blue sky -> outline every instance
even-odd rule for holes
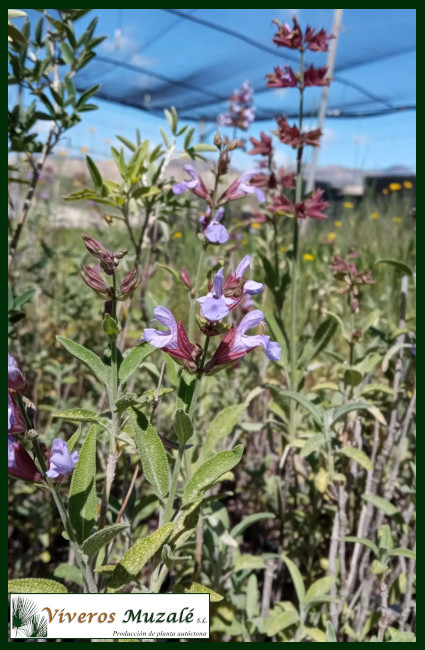
[[[175,79],[185,78],[198,66],[211,67],[211,80],[206,77],[205,83],[223,94],[223,87],[230,92],[250,77],[257,89],[262,89],[264,74],[272,71],[273,65],[281,64],[286,51],[278,50],[279,58],[267,60],[268,67],[263,69],[262,57],[267,56],[224,35],[160,10],[101,9],[92,11],[82,25],[98,13],[99,19],[98,34],[108,34],[108,39],[97,49],[100,55],[131,63]],[[415,10],[353,9],[345,10],[336,64],[345,68],[339,75],[389,102],[397,104],[414,103],[415,85],[415,54],[412,50],[412,34],[415,28]],[[338,165],[374,170],[400,165],[415,170],[415,111],[407,111],[375,118],[327,119],[319,159],[319,165]],[[96,159],[107,157],[110,144],[116,144],[115,133],[132,139],[138,127],[143,137],[160,142],[159,128],[164,122],[155,114],[96,99],[100,110],[84,114],[82,123],[68,132],[62,145],[77,156],[82,146],[86,146]],[[331,30],[333,10],[236,10],[189,9],[180,11],[235,30],[271,47],[271,39],[275,31],[271,21],[273,17],[287,22],[295,12],[303,28],[307,24]],[[288,110],[295,100],[297,90],[260,92],[257,98],[258,106],[278,106],[278,112]],[[364,99],[336,81],[330,92],[330,105],[341,106]],[[244,137],[257,136],[261,130],[267,132],[275,127],[275,122],[254,123]],[[234,164],[241,169],[253,164],[251,158],[239,153],[234,156]],[[155,95],[155,88],[150,89],[150,78],[140,75],[140,92]],[[293,159],[293,151],[281,145],[279,157],[282,164]],[[98,82],[120,84],[120,69],[115,76],[101,75]],[[314,61],[315,65],[324,65],[326,55],[319,55]],[[381,54],[394,53],[391,57],[381,59]],[[314,120],[309,120],[308,126],[314,127]],[[207,132],[213,128],[208,123]]]

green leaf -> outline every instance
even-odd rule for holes
[[[72,453],[75,447],[76,443],[77,443],[82,432],[82,428],[81,423],[71,437],[67,442],[68,449],[70,453]]]
[[[219,602],[223,600],[223,596],[219,594],[213,590],[200,584],[196,582],[183,582],[174,586],[172,593],[180,594],[184,593],[185,594],[210,594],[210,603]]]
[[[151,186],[147,187],[140,187],[136,188],[132,194],[132,198],[136,199],[141,198],[147,198],[159,194],[161,191],[158,187],[154,186]]]
[[[86,161],[94,184],[97,191],[100,192],[102,188],[102,177],[97,167],[93,161],[90,156],[86,156]]]
[[[300,572],[294,562],[284,555],[281,556],[286,565],[291,576],[297,596],[300,605],[304,603],[305,599],[305,589],[302,577]]]
[[[381,259],[375,262],[376,265],[381,264],[387,264],[393,266],[403,273],[409,275],[413,278],[413,270],[409,265],[404,262],[398,260],[392,259]]]
[[[333,413],[330,424],[333,425],[336,421],[340,419],[349,413],[353,411],[365,409],[363,410],[369,410],[371,405],[366,402],[353,402],[337,408],[336,408]]]
[[[113,342],[115,341],[120,331],[120,328],[118,324],[110,315],[106,313],[103,320],[103,329],[105,333],[109,340]]]
[[[217,414],[210,423],[202,446],[199,462],[200,465],[205,459],[210,457],[219,442],[231,434],[233,429],[237,424],[242,414],[247,408],[247,403],[242,403],[227,407]]]
[[[14,299],[14,309],[17,310],[22,308],[24,304],[30,300],[33,296],[35,292],[35,289],[30,289]]]
[[[119,381],[121,385],[125,383],[135,371],[139,368],[141,364],[156,348],[145,342],[143,342],[132,349],[124,359],[119,368]]]
[[[304,458],[308,457],[312,453],[316,451],[322,447],[325,443],[325,437],[321,434],[316,434],[309,437],[305,442],[300,452],[300,456]]]
[[[97,93],[101,86],[100,85],[96,85],[82,93],[77,102],[76,106],[76,110],[79,111],[86,104],[88,99],[92,96]]]
[[[69,516],[79,542],[82,543],[91,533],[96,521],[97,509],[96,486],[95,482],[96,470],[96,447],[97,425],[92,425],[82,446],[77,464],[73,472],[69,494]]]
[[[364,494],[361,498],[370,503],[378,509],[388,516],[392,516],[398,514],[399,514],[399,510],[391,503],[387,500],[383,498],[373,494]]]
[[[81,345],[73,341],[57,335],[57,340],[75,357],[80,360],[92,371],[96,378],[108,388],[110,388],[111,378],[110,370],[95,353]]]
[[[416,560],[416,553],[413,551],[408,549],[402,548],[395,548],[391,550],[390,550],[388,554],[388,555],[392,556],[396,556],[407,557],[405,558]]]
[[[364,452],[359,449],[352,446],[345,446],[339,450],[339,454],[340,453],[353,460],[363,467],[368,471],[373,470],[373,466],[372,462],[368,456]]]
[[[215,146],[216,145],[212,145],[205,143],[197,143],[199,144],[195,144],[192,148],[195,152],[216,152],[217,150]]]
[[[65,420],[80,422],[85,422],[96,423],[102,426],[104,426],[101,421],[98,414],[95,412],[90,410],[75,408],[77,409],[68,409],[61,411],[53,413],[51,417],[57,418],[61,418]]]
[[[90,557],[94,556],[100,549],[112,540],[115,536],[128,529],[129,525],[125,523],[118,524],[114,524],[96,532],[85,540],[82,546],[83,552]]]
[[[166,453],[163,445],[156,431],[144,414],[132,408],[129,409],[131,423],[133,428],[135,441],[138,449],[143,469],[146,478],[151,485],[156,496],[162,500],[168,493],[169,480],[168,463]]]
[[[249,620],[250,620],[259,614],[259,610],[258,603],[260,601],[259,594],[258,585],[258,581],[254,572],[249,577],[247,584],[246,593],[246,612]]]
[[[367,547],[374,553],[377,558],[379,554],[378,548],[375,543],[365,538],[361,538],[353,536],[349,536],[341,538],[341,541],[357,543],[359,543]]]
[[[108,586],[107,593],[113,593],[118,591],[124,586],[137,577],[138,574],[150,558],[158,551],[169,536],[174,526],[173,522],[161,527],[152,534],[144,538],[138,540],[125,554],[113,572]]]
[[[135,152],[136,150],[136,146],[130,141],[124,137],[120,135],[116,135],[117,139],[118,139],[126,146],[132,151]]]
[[[335,319],[330,317],[320,324],[313,337],[307,343],[304,347],[298,362],[298,367],[303,368],[319,354],[328,344],[334,335],[338,327],[338,325]]]
[[[334,583],[334,578],[331,576],[327,576],[317,580],[311,585],[307,591],[305,598],[305,603],[307,604],[314,599],[320,599],[320,597],[328,593],[331,589]]]
[[[65,586],[59,582],[47,579],[31,578],[25,578],[21,579],[8,580],[8,593],[44,593],[48,594],[53,593],[68,593],[68,592]]]
[[[390,551],[393,547],[393,541],[390,528],[388,524],[385,524],[380,527],[378,531],[379,545],[380,550]]]
[[[72,565],[65,563],[60,563],[55,569],[54,573],[54,577],[62,579],[71,581],[80,586],[84,585],[83,577],[80,570],[76,565]]]
[[[255,556],[251,554],[243,554],[236,558],[234,563],[233,570],[236,572],[248,570],[258,570],[265,569],[266,565],[264,559],[260,556]]]
[[[326,638],[327,642],[337,642],[335,631],[331,622],[329,621],[328,620],[326,627]]]
[[[178,409],[175,414],[173,424],[173,428],[177,438],[181,446],[184,446],[188,440],[192,437],[194,430],[192,421],[188,414],[183,411],[182,409]]]
[[[267,636],[271,637],[277,634],[281,631],[292,625],[297,623],[299,620],[299,616],[297,610],[289,610],[283,611],[276,615],[271,616],[267,619],[266,624],[267,628]]]
[[[275,519],[275,514],[270,512],[262,512],[253,514],[246,517],[238,524],[232,528],[230,532],[230,536],[236,539],[240,535],[249,527],[255,523],[264,519]]]
[[[392,627],[389,627],[389,632],[392,638],[387,642],[416,642],[416,637],[414,633],[410,632],[402,632]]]
[[[319,406],[314,405],[307,397],[300,393],[294,391],[284,390],[279,393],[284,396],[294,400],[304,407],[305,409],[309,411],[313,418],[319,426],[323,426],[323,409]]]
[[[64,41],[60,44],[60,48],[62,56],[64,60],[67,65],[72,65],[72,64],[74,60],[74,52],[70,46],[66,41]]]
[[[242,445],[237,445],[233,450],[221,452],[206,462],[197,469],[185,489],[183,496],[183,504],[186,505],[202,497],[201,493],[215,482],[224,474],[233,468],[241,459],[244,449]]]
[[[178,393],[177,404],[177,408],[184,410],[186,413],[190,408],[195,387],[197,381],[195,376],[190,374],[183,370],[181,373]]]

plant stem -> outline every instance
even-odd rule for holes
[[[196,304],[195,299],[199,291],[201,282],[201,278],[204,260],[205,256],[206,248],[207,247],[203,246],[200,256],[199,256],[195,283],[193,291],[193,296],[190,303],[189,321],[189,325],[188,332],[190,341],[193,342],[194,331],[195,325],[195,314]]]

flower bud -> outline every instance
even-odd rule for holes
[[[12,355],[8,354],[8,389],[14,391],[23,391],[26,386],[26,381],[20,366],[19,362]]]
[[[180,280],[189,288],[187,289],[192,289],[192,282],[188,271],[186,267],[183,267],[179,275]]]
[[[230,162],[230,158],[229,154],[227,150],[223,150],[220,154],[217,167],[217,171],[219,175],[223,175],[227,174]]]
[[[89,236],[85,232],[82,235],[87,250],[95,257],[100,260],[101,268],[109,275],[114,275],[115,269],[119,264],[119,260],[123,258],[128,252],[127,250],[123,251],[115,252],[110,251],[103,246],[100,242]]]
[[[223,143],[221,137],[219,130],[218,129],[214,138],[214,142],[215,146],[219,149],[221,149]]]
[[[119,299],[124,300],[136,289],[140,281],[140,278],[137,273],[136,269],[133,269],[127,273],[122,282],[120,288],[120,292]]]
[[[228,151],[231,151],[237,148],[239,143],[237,138],[236,138],[230,142],[227,147]]]
[[[88,266],[82,266],[80,270],[80,274],[84,282],[93,290],[99,295],[106,298],[110,298],[110,290],[96,268]]]

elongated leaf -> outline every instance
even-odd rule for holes
[[[396,268],[403,273],[413,277],[413,269],[407,264],[405,262],[393,259],[381,259],[375,262],[376,265],[381,264],[385,264],[390,265]]]
[[[119,380],[120,384],[124,384],[130,377],[140,366],[143,361],[156,349],[155,347],[146,342],[143,342],[132,349],[124,359],[120,366],[119,373]]]
[[[187,485],[183,495],[183,504],[185,505],[200,498],[203,491],[216,481],[227,472],[233,468],[241,459],[244,449],[242,445],[237,445],[233,450],[221,452],[206,462],[196,470],[192,478]]]
[[[288,569],[292,579],[297,596],[300,605],[304,603],[305,599],[305,589],[303,579],[299,570],[292,560],[291,560],[283,554],[282,558],[286,565]]]
[[[394,548],[388,552],[388,555],[392,556],[396,556],[407,557],[405,558],[416,560],[416,553],[413,551],[408,549],[402,548]]]
[[[216,151],[216,147],[214,145],[210,145],[206,143],[196,143],[192,148],[194,151],[199,152],[214,152]]]
[[[238,535],[240,535],[249,527],[255,523],[264,519],[274,519],[276,514],[269,512],[262,512],[253,514],[246,517],[230,531],[230,536],[236,539]]]
[[[266,565],[264,560],[261,556],[257,556],[250,554],[243,554],[236,558],[234,563],[233,570],[236,572],[248,570],[258,570],[265,569]]]
[[[322,447],[325,443],[325,437],[321,434],[313,435],[306,440],[300,452],[300,456],[305,458]]]
[[[114,524],[96,532],[85,540],[82,546],[83,552],[90,557],[94,556],[97,552],[117,535],[127,529],[130,526],[124,522],[119,524]]]
[[[210,603],[223,601],[223,596],[219,594],[213,590],[200,584],[196,582],[184,582],[176,585],[173,589],[172,593],[181,594],[183,593],[188,594],[210,594]]]
[[[378,548],[375,543],[365,538],[361,538],[353,536],[349,536],[341,538],[341,541],[357,543],[359,543],[367,547],[374,553],[377,558],[379,554]]]
[[[95,411],[84,409],[68,409],[61,411],[53,413],[51,417],[57,418],[61,418],[65,420],[80,422],[85,422],[96,423],[104,427],[99,416]]]
[[[173,423],[173,428],[178,440],[181,445],[185,445],[188,440],[192,437],[194,429],[192,421],[188,414],[181,409],[177,409]]]
[[[326,627],[326,641],[329,642],[337,642],[335,631],[331,622],[329,621],[328,620]]]
[[[197,381],[195,376],[190,374],[185,371],[181,371],[180,380],[178,392],[177,404],[177,408],[188,412],[192,401],[193,394],[195,389],[196,381]]]
[[[93,373],[99,381],[109,388],[111,383],[111,375],[110,370],[95,353],[81,345],[73,341],[57,335],[57,340],[75,357],[83,362]]]
[[[296,623],[299,621],[299,616],[297,610],[287,610],[275,615],[270,617],[266,623],[267,627],[267,636],[271,637],[279,633],[279,632]]]
[[[334,410],[333,415],[331,419],[331,425],[333,425],[336,421],[340,419],[349,413],[353,411],[360,410],[368,410],[371,405],[366,402],[353,402],[337,408]]]
[[[67,442],[68,449],[70,453],[72,453],[75,447],[75,446],[79,439],[82,432],[82,426],[80,423],[78,427],[76,430],[69,440]]]
[[[327,345],[335,333],[338,328],[338,324],[333,317],[330,317],[321,323],[313,336],[304,347],[298,363],[298,367],[302,368],[315,358]]]
[[[331,576],[327,576],[317,580],[311,585],[307,591],[305,598],[305,603],[307,604],[314,599],[320,599],[320,597],[328,593],[331,589],[335,579]]]
[[[47,579],[31,578],[25,578],[21,579],[8,580],[8,592],[11,593],[64,593],[68,593],[68,592],[65,586],[59,582]]]
[[[86,156],[86,160],[88,168],[94,184],[97,191],[100,191],[102,187],[102,177],[97,167],[94,162],[91,158],[90,156]]]
[[[364,452],[357,448],[350,446],[345,446],[339,450],[340,453],[353,460],[366,469],[366,470],[371,471],[373,467],[372,461]]]
[[[69,516],[79,542],[82,543],[91,533],[96,522],[97,508],[96,487],[95,483],[96,467],[96,447],[97,425],[92,425],[83,444],[79,455],[79,459],[73,473],[71,483],[69,495]]]
[[[133,428],[135,441],[138,449],[143,469],[146,478],[151,485],[156,496],[162,500],[168,494],[169,480],[168,463],[164,447],[156,431],[144,414],[132,408],[129,409],[131,423]]]
[[[62,579],[71,581],[78,585],[82,587],[84,583],[83,577],[80,570],[76,565],[72,565],[65,563],[60,563],[55,569],[54,573],[54,577]]]
[[[300,393],[288,390],[284,390],[279,393],[284,396],[294,400],[304,407],[307,411],[308,410],[316,422],[316,423],[323,426],[323,409],[319,406],[314,405],[306,396]]]
[[[117,139],[118,139],[126,146],[132,151],[135,152],[136,150],[136,146],[130,141],[126,138],[120,135],[116,135]]]
[[[96,85],[94,86],[83,93],[82,93],[77,102],[76,107],[77,111],[81,110],[81,109],[87,102],[90,97],[97,93],[101,86],[100,85]]]
[[[108,593],[113,593],[118,591],[136,577],[146,563],[161,547],[170,535],[174,525],[172,522],[162,527],[152,534],[147,537],[138,540],[125,554],[113,572],[107,589]]]
[[[392,516],[398,514],[399,510],[391,503],[387,500],[383,498],[373,494],[364,494],[361,498],[370,503],[378,509],[388,516]]]
[[[199,463],[200,464],[207,458],[209,458],[220,441],[231,434],[233,429],[238,422],[242,414],[247,408],[247,403],[241,403],[227,407],[215,416],[209,425],[202,448]]]

